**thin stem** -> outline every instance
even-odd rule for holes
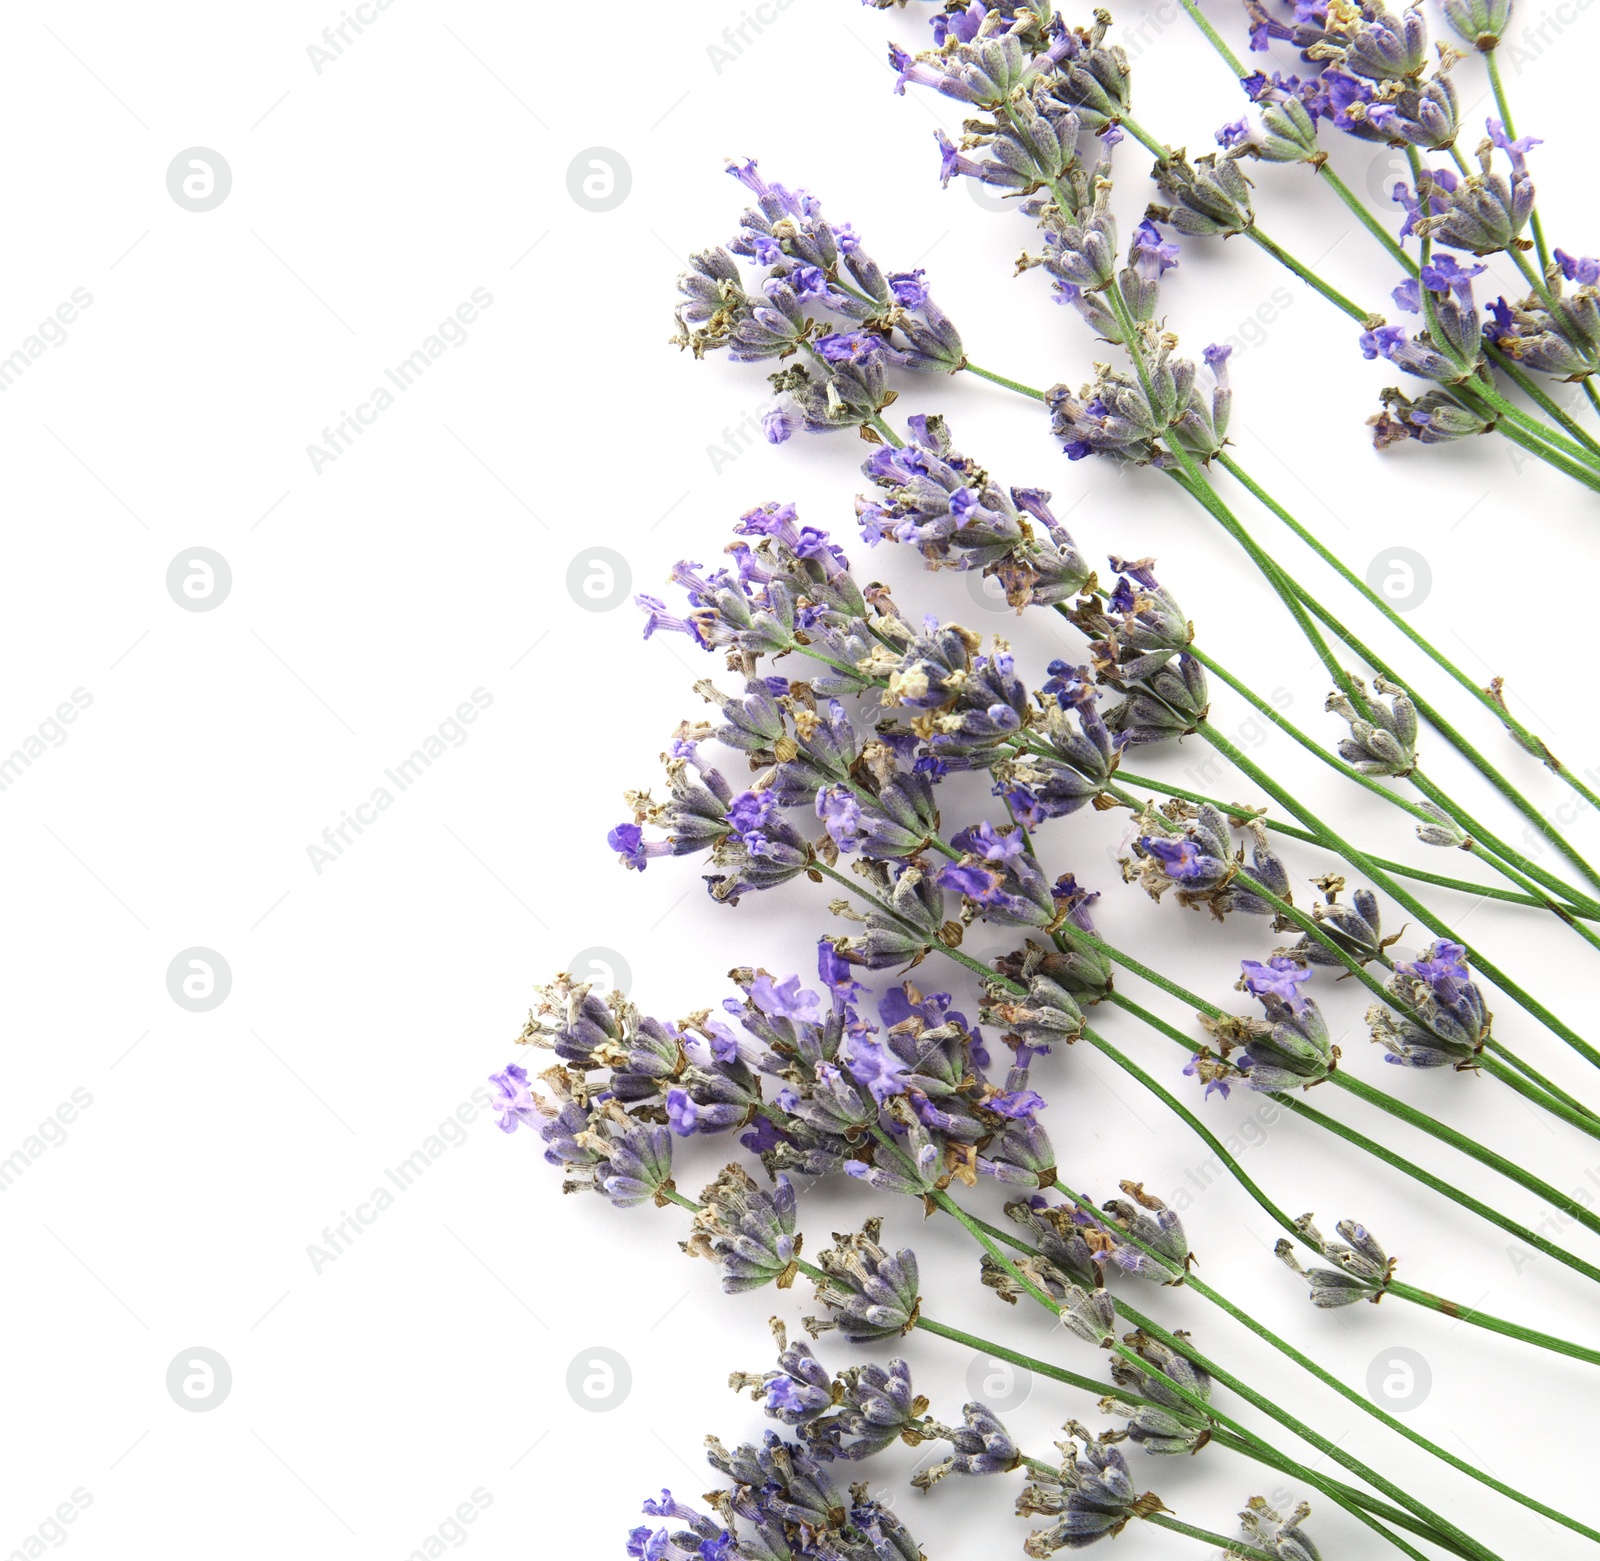
[[[1520,410],[1502,396],[1484,376],[1468,381],[1471,393],[1489,404],[1503,418],[1508,418],[1535,438],[1541,439],[1552,447],[1591,467],[1597,464],[1596,458],[1600,453],[1600,446],[1586,436],[1575,441],[1555,432]]]
[[[1119,1300],[1116,1308],[1129,1320],[1209,1372],[1220,1383],[1316,1449],[1361,1478],[1484,1561],[1498,1561],[1495,1554],[1379,1473],[1220,1367],[1216,1367],[1195,1349],[1191,1341],[1176,1339]],[[1058,1315],[1057,1305],[1033,1279],[1016,1266],[987,1232],[947,1192],[935,1191],[928,1196],[961,1224],[1028,1295],[1054,1315]],[[1125,1344],[1112,1337],[1105,1345],[1145,1376],[1155,1371],[1171,1391],[1203,1415],[1239,1432],[1244,1428],[1210,1402],[1156,1368]]]
[[[1199,1527],[1181,1521],[1169,1514],[1159,1512],[1144,1515],[1143,1520],[1155,1526],[1213,1545],[1221,1545],[1228,1556],[1260,1558],[1260,1561],[1275,1561],[1275,1556],[1238,1539],[1230,1539]]]
[[[1550,396],[1506,354],[1494,344],[1485,343],[1488,355],[1498,368],[1532,400],[1583,445],[1600,455],[1600,444]]]
[[[1046,393],[978,366],[967,360],[962,363],[961,369],[1026,397],[1042,402],[1046,400]]]
[[[1336,1377],[1191,1271],[1178,1282],[1200,1295],[1318,1380],[1392,1430],[1445,1463],[1521,1505],[1599,1542],[1600,1533],[1474,1467],[1404,1424]],[[1058,1181],[1059,1189],[1071,1202],[1118,1231],[1126,1241],[1152,1257],[1160,1257],[1132,1231],[1123,1227],[1092,1201]],[[1456,1304],[1392,1281],[1387,1286],[1390,1292],[1450,1316],[1466,1316]],[[1581,1359],[1600,1361],[1594,1353],[1555,1339],[1544,1346],[1561,1346],[1559,1353],[1574,1353]],[[1494,1330],[1505,1331],[1515,1327],[1508,1324]]]
[[[1469,676],[1325,546],[1224,450],[1216,457],[1218,464],[1405,636],[1508,727],[1520,743],[1531,751],[1538,740],[1511,716],[1502,703]],[[1271,559],[1261,563],[1259,546],[1230,510],[1231,531],[1262,568],[1274,570],[1305,607],[1355,650],[1379,674],[1401,684],[1391,669],[1351,635],[1327,609]],[[1411,695],[1420,713],[1525,815],[1546,831],[1550,828],[1540,811],[1492,766],[1490,762],[1425,699]],[[1533,876],[1540,876],[1536,867],[1473,821],[1469,826],[1499,854]],[[1562,840],[1562,848],[1597,886],[1600,876]],[[1558,878],[1550,886],[1572,893]],[[1448,811],[1459,814],[1456,806],[1443,799]],[[1428,782],[1419,782],[1419,788],[1428,794]]]
[[[1303,264],[1264,232],[1255,222],[1244,230],[1244,235],[1351,318],[1365,325],[1369,318],[1368,313]]]

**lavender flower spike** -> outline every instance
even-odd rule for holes
[[[816,1284],[816,1298],[835,1315],[828,1319],[808,1318],[805,1323],[814,1336],[835,1326],[850,1342],[871,1342],[893,1338],[910,1331],[920,1312],[917,1259],[909,1249],[892,1256],[877,1243],[882,1222],[870,1218],[859,1233],[840,1238],[840,1245],[822,1253],[817,1261],[827,1277]]]

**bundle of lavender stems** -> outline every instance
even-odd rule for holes
[[[1444,0],[1439,16],[1348,0],[1249,0],[1219,28],[1187,0],[1194,70],[1240,91],[1211,153],[1189,157],[1135,117],[1130,65],[1106,10],[1078,27],[1044,1],[870,0],[905,40],[889,46],[898,92],[943,94],[966,118],[959,143],[940,132],[927,177],[976,181],[1011,206],[1025,247],[1012,309],[1067,304],[1084,322],[1058,333],[1086,372],[1042,388],[972,359],[921,269],[885,270],[852,227],[748,160],[728,167],[747,205],[731,243],[696,254],[679,284],[676,343],[767,376],[767,440],[856,439],[865,454],[851,526],[770,500],[736,519],[718,567],[679,563],[673,599],[640,596],[648,636],[681,635],[710,658],[694,716],[670,731],[660,785],[628,796],[608,843],[626,870],[669,872],[696,858],[712,901],[745,918],[777,897],[812,909],[815,971],[738,967],[697,1013],[669,1020],[564,974],[544,986],[519,1041],[554,1052],[553,1066],[494,1074],[503,1128],[532,1130],[571,1189],[661,1210],[687,1253],[718,1264],[726,1291],[812,1287],[815,1315],[774,1324],[775,1360],[735,1379],[774,1424],[759,1442],[707,1444],[718,1489],[697,1503],[662,1492],[617,1542],[635,1561],[934,1561],[913,1530],[929,1506],[874,1497],[854,1469],[897,1443],[927,1448],[918,1488],[972,1480],[1028,1518],[1026,1556],[1090,1547],[1141,1524],[1223,1556],[1317,1561],[1315,1509],[1347,1513],[1364,1556],[1494,1558],[1473,1517],[1510,1503],[1535,1555],[1554,1530],[1600,1544],[1592,1492],[1550,1488],[1540,1462],[1502,1444],[1499,1472],[1430,1439],[1201,1277],[1205,1237],[1123,1165],[1082,1165],[1083,1144],[1053,1145],[1046,1106],[1079,1087],[1064,1053],[1097,1052],[1151,1115],[1220,1165],[1278,1233],[1261,1285],[1298,1285],[1319,1310],[1386,1301],[1389,1324],[1469,1326],[1565,1361],[1527,1360],[1558,1423],[1562,1383],[1600,1363],[1600,1347],[1479,1310],[1451,1276],[1396,1265],[1408,1237],[1326,1209],[1333,1233],[1268,1197],[1207,1119],[1212,1098],[1248,1091],[1426,1204],[1461,1210],[1480,1248],[1548,1258],[1578,1298],[1600,1269],[1576,1251],[1600,1213],[1417,1097],[1417,1070],[1508,1098],[1546,1122],[1576,1181],[1600,1129],[1595,1091],[1559,1082],[1600,1064],[1598,1047],[1521,983],[1535,978],[1450,920],[1462,891],[1512,909],[1563,963],[1600,948],[1600,877],[1525,790],[1543,769],[1591,808],[1600,798],[1513,713],[1498,679],[1480,687],[1253,475],[1229,442],[1228,346],[1186,351],[1162,307],[1163,278],[1198,246],[1257,247],[1351,321],[1351,349],[1397,370],[1368,421],[1380,451],[1502,438],[1579,486],[1600,491],[1600,261],[1547,245],[1530,167],[1538,140],[1517,134],[1496,59],[1511,0]],[[1303,731],[1259,688],[1272,669],[1224,666],[1156,561],[1083,550],[1039,486],[1013,486],[963,446],[938,405],[955,376],[972,376],[1054,440],[1041,462],[1111,461],[1129,474],[1118,537],[1137,536],[1137,493],[1170,481],[1261,575],[1278,615],[1262,646],[1303,640],[1327,675],[1326,723]],[[913,1250],[884,1247],[881,1213],[831,1242],[805,1218],[819,1182],[861,1182],[891,1215],[902,1197],[970,1243],[970,1275],[1002,1302],[1059,1320],[1048,1358],[1017,1348],[1005,1309],[982,1335],[942,1320]],[[1353,300],[1271,236],[1249,172],[1258,161],[1306,165],[1308,200],[1335,203],[1394,274],[1389,298]],[[914,1338],[1025,1367],[1059,1396],[1060,1441],[1023,1446],[988,1404],[931,1404],[904,1358],[850,1353]],[[1447,1468],[1458,1495],[1440,1511],[1284,1405],[1283,1381],[1319,1384]],[[1212,701],[1258,713],[1352,790],[1363,839],[1270,773],[1219,727]],[[874,580],[873,559],[894,548],[987,583],[1009,611],[1005,637],[981,634]],[[1198,1527],[1159,1495],[1169,1460],[1225,1453],[1217,1478],[1256,1480],[1240,1491],[1236,1534]],[[1188,989],[1162,965],[1187,911],[1230,928],[1226,1007]],[[1411,171],[1380,209],[1339,179],[1329,155],[1341,135],[1400,151]],[[1401,1138],[1470,1159],[1507,1199],[1480,1198],[1341,1116],[1343,1094]],[[1233,797],[1182,789],[1142,773],[1146,748],[1214,749]],[[1122,820],[1121,883],[1080,881],[1072,818]],[[1251,1331],[1286,1367],[1272,1397],[1229,1367],[1214,1312]],[[1477,817],[1424,764],[1449,749],[1492,790],[1499,821]],[[1323,1006],[1337,983],[1365,988],[1367,1044],[1336,1046]],[[1097,931],[1097,901],[1137,898],[1152,929],[1130,949]],[[1346,625],[1376,612],[1406,643],[1394,666]],[[1119,233],[1113,189],[1154,179],[1145,219]],[[1489,255],[1514,266],[1526,295],[1479,300]],[[1185,1325],[1168,1329],[1144,1311],[1147,1285],[1174,1287]],[[1476,700],[1476,728],[1460,730],[1433,702],[1452,683]],[[1320,561],[1309,586],[1277,559],[1284,529]],[[1428,870],[1386,855],[1403,836],[1440,849]],[[1468,125],[1461,101],[1485,95],[1494,114]],[[676,1183],[708,1138],[694,1195]],[[1107,1038],[1113,1010],[1139,1056]],[[1261,1158],[1295,1154],[1286,1133]]]

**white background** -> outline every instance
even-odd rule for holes
[[[506,1140],[482,1113],[342,1255],[317,1267],[308,1252],[507,1062],[534,985],[594,947],[622,954],[641,1005],[667,1018],[721,999],[730,964],[805,969],[821,913],[800,894],[713,908],[687,861],[624,877],[602,842],[714,662],[568,593],[596,545],[622,555],[636,589],[657,590],[674,558],[711,559],[741,509],[782,497],[850,545],[859,442],[842,436],[712,458],[763,393],[760,373],[681,357],[665,344],[681,257],[731,234],[742,201],[720,158],[756,154],[771,177],[810,186],[890,270],[922,264],[978,362],[1036,384],[1086,380],[1097,347],[1036,276],[1010,278],[1026,225],[938,182],[933,129],[958,126],[954,105],[891,94],[883,37],[921,45],[923,17],[797,0],[729,58],[712,55],[738,5],[565,9],[397,0],[319,70],[308,52],[340,12],[290,0],[262,9],[20,5],[5,8],[3,356],[80,287],[94,302],[0,397],[6,504],[0,751],[22,745],[80,688],[93,702],[1,795],[10,1009],[0,1087],[0,1157],[81,1090],[93,1100],[3,1193],[7,1288],[0,1554],[64,1543],[77,1556],[397,1557],[459,1541],[476,1556],[617,1556],[642,1494],[710,1488],[699,1439],[761,1429],[724,1376],[769,1363],[765,1317],[811,1310],[800,1291],[723,1300],[712,1267],[679,1256],[680,1216],[561,1197],[529,1134]],[[1394,370],[1360,360],[1350,324],[1239,241],[1187,248],[1165,302],[1189,349],[1235,336],[1237,455],[1357,569],[1399,544],[1426,556],[1433,586],[1414,619],[1476,675],[1508,674],[1523,717],[1576,767],[1600,764],[1587,687],[1596,505],[1501,442],[1375,455],[1362,422]],[[1356,1383],[1396,1344],[1422,1352],[1434,1385],[1411,1422],[1457,1452],[1594,1519],[1585,1454],[1598,1398],[1587,1370],[1395,1303],[1313,1315],[1252,1204],[1217,1184],[1187,1217],[1205,1275]],[[1029,405],[983,385],[921,382],[895,411],[948,410],[960,444],[1010,483],[1050,487],[1088,554],[1156,555],[1210,648],[1331,742],[1321,675],[1227,539],[1156,476],[1064,461]],[[1289,1122],[1246,1162],[1289,1208],[1366,1221],[1416,1284],[1594,1342],[1592,1297],[1549,1259],[1518,1267],[1501,1236]],[[1578,1541],[1430,1463],[1180,1291],[1135,1298],[1513,1555],[1576,1556]],[[1173,1194],[1203,1151],[1083,1047],[1038,1068],[1064,1173],[1104,1196],[1123,1175]],[[1051,826],[1052,861],[1102,891],[1105,930],[1223,1002],[1238,958],[1273,946],[1264,923],[1218,929],[1117,882],[1123,818],[1094,816]],[[1348,1065],[1579,1188],[1600,1154],[1482,1079],[1399,1075],[1363,1039],[1361,994],[1323,982]],[[1587,15],[1510,63],[1556,243],[1592,250],[1580,153]],[[1154,132],[1199,151],[1240,108],[1225,73],[1180,15],[1132,4],[1137,111]],[[1310,173],[1260,171],[1262,224],[1374,307],[1395,279]],[[1021,1553],[1008,1479],[910,1494],[910,1452],[874,1466],[933,1557]],[[976,1286],[971,1250],[894,1209],[890,1231],[922,1252],[929,1313],[1021,1339],[1091,1373],[1102,1363]],[[1440,906],[1580,1025],[1591,1013],[1588,951],[1524,914],[1441,894]],[[1220,692],[1219,723],[1376,849],[1427,858],[1392,814],[1327,787],[1313,764]],[[320,873],[307,852],[478,689],[491,699],[465,737]],[[1065,632],[984,612],[957,579],[924,580],[885,552],[858,563],[910,605],[1010,633],[1029,668],[1077,645]],[[493,296],[466,336],[331,464],[307,454],[478,288]],[[1262,1473],[1217,1452],[1134,1470],[1184,1516],[1225,1530]],[[232,1392],[210,1413],[185,1413],[165,1390],[168,1362],[197,1346],[226,1358]],[[165,588],[169,562],[204,546],[228,560],[233,586],[215,611],[182,611]],[[168,996],[168,964],[195,945],[222,953],[233,981],[222,1005],[194,1014]],[[167,191],[168,164],[193,146],[221,154],[234,182],[214,210],[187,211]],[[632,1391],[606,1414],[568,1395],[568,1364],[598,1346],[629,1362]],[[600,214],[570,198],[568,165],[597,147],[632,172],[628,199]],[[967,1357],[921,1336],[906,1347],[947,1419],[969,1393]],[[1088,1402],[1040,1383],[1009,1422],[1035,1451]],[[1465,698],[1440,700],[1548,806],[1565,800]],[[1395,1129],[1384,1135],[1532,1221],[1539,1205]],[[1501,1034],[1581,1089],[1583,1070],[1503,1000]],[[1259,801],[1187,747],[1145,760],[1179,783]],[[851,1188],[807,1200],[812,1251],[873,1201]],[[1185,1091],[1176,1050],[1110,1013],[1103,1029]],[[1330,1557],[1374,1552],[1344,1516],[1319,1502],[1313,1529]],[[1355,189],[1382,191],[1389,154],[1345,143],[1334,154]],[[1118,202],[1130,225],[1151,193],[1130,142]],[[1150,1531],[1125,1534],[1118,1555],[1170,1554],[1186,1542]],[[691,1190],[721,1162],[714,1144],[680,1157]],[[1281,556],[1343,605],[1351,596],[1291,547]],[[1491,807],[1434,740],[1431,767]],[[1258,1108],[1238,1097],[1204,1108],[1220,1129]],[[67,1529],[46,1522],[77,1489],[93,1500]],[[1462,104],[1481,120],[1481,73],[1467,62]],[[1307,851],[1290,857],[1298,884],[1330,864]],[[439,1534],[476,1490],[477,1521]]]

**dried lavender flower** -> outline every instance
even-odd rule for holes
[[[1124,880],[1138,883],[1157,901],[1170,888],[1176,888],[1178,902],[1187,908],[1205,907],[1220,921],[1230,910],[1259,915],[1274,915],[1274,907],[1248,887],[1234,884],[1243,862],[1243,851],[1235,852],[1227,818],[1212,804],[1202,804],[1192,812],[1183,834],[1175,834],[1167,817],[1150,806],[1140,816],[1141,833],[1133,840],[1133,860],[1123,859]],[[1273,852],[1264,827],[1253,818],[1244,827],[1251,843],[1251,875],[1280,900],[1291,898],[1287,871]]]
[[[1331,874],[1315,881],[1327,898],[1312,905],[1311,914],[1323,935],[1348,957],[1363,965],[1383,954],[1401,935],[1381,936],[1381,912],[1375,895],[1369,889],[1357,888],[1348,903],[1339,902],[1337,896],[1344,887],[1344,879]],[[1298,962],[1327,967],[1342,965],[1335,952],[1307,931],[1292,947],[1275,952]]]
[[[1386,1049],[1386,1061],[1406,1066],[1424,1068],[1448,1065],[1461,1069],[1472,1067],[1488,1036],[1492,1020],[1480,990],[1472,979],[1463,946],[1443,940],[1431,944],[1418,961],[1397,964],[1386,988],[1410,1011],[1395,1016],[1388,1009],[1375,1006],[1366,1014],[1374,1039]]]
[[[1242,1538],[1248,1543],[1267,1550],[1281,1561],[1321,1561],[1320,1552],[1300,1526],[1310,1514],[1310,1504],[1300,1503],[1286,1517],[1282,1517],[1258,1495],[1249,1499],[1246,1510],[1240,1513]]]
[[[1075,1421],[1067,1424],[1069,1434],[1081,1439],[1082,1451],[1072,1439],[1058,1444],[1063,1455],[1058,1476],[1036,1475],[1017,1501],[1018,1514],[1056,1516],[1058,1520],[1050,1527],[1034,1531],[1024,1543],[1024,1554],[1034,1558],[1047,1557],[1062,1549],[1080,1549],[1106,1536],[1116,1537],[1131,1520],[1167,1510],[1154,1493],[1137,1494],[1127,1464],[1109,1436],[1095,1437]]]
[[[1363,774],[1396,777],[1407,776],[1416,765],[1417,712],[1406,690],[1380,676],[1375,682],[1376,698],[1364,699],[1366,713],[1360,713],[1349,697],[1340,691],[1328,696],[1326,708],[1348,722],[1352,736],[1339,742],[1339,755]],[[1364,688],[1359,679],[1354,680],[1355,687],[1364,697]]]
[[[1363,1300],[1380,1302],[1396,1265],[1364,1227],[1352,1221],[1341,1221],[1336,1228],[1344,1243],[1335,1242],[1323,1237],[1309,1214],[1295,1221],[1305,1240],[1339,1266],[1333,1270],[1319,1268],[1305,1269],[1300,1265],[1291,1242],[1282,1238],[1275,1247],[1276,1256],[1309,1283],[1311,1304],[1321,1309],[1334,1309]]]
[[[796,1199],[788,1177],[779,1174],[772,1194],[762,1190],[739,1164],[728,1164],[701,1196],[702,1207],[695,1216],[692,1235],[681,1247],[691,1256],[706,1257],[722,1265],[724,1291],[738,1293],[775,1282],[780,1289],[790,1287],[797,1272],[801,1238],[796,1232]]]
[[[836,1326],[851,1343],[873,1342],[899,1336],[911,1330],[920,1311],[917,1259],[908,1248],[892,1256],[877,1243],[882,1221],[870,1218],[859,1233],[834,1237],[838,1245],[823,1252],[817,1260],[827,1279],[816,1282],[816,1298],[835,1315],[827,1319],[808,1318],[805,1323],[814,1336]]]
[[[1136,1405],[1108,1396],[1099,1404],[1103,1411],[1128,1418],[1124,1434],[1151,1455],[1171,1456],[1196,1453],[1211,1439],[1212,1425],[1176,1388],[1209,1402],[1213,1384],[1209,1374],[1182,1353],[1138,1331],[1126,1340],[1150,1369],[1145,1371],[1118,1354],[1111,1359],[1111,1374],[1116,1385],[1149,1402]]]

